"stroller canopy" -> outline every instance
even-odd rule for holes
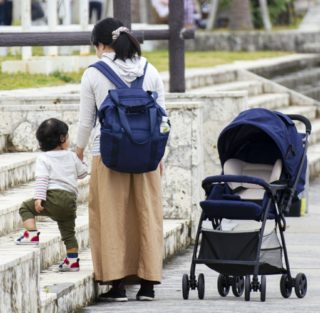
[[[283,164],[283,174],[282,179],[286,179],[288,186],[293,186],[296,179],[304,151],[304,144],[303,142],[304,134],[299,134],[293,122],[288,116],[281,113],[264,109],[256,108],[241,112],[221,133],[218,140],[218,151],[222,167],[227,159],[234,158],[239,159],[246,162],[262,164],[269,164],[273,165],[277,159],[281,159]],[[299,193],[304,189],[306,166],[306,158],[304,166],[295,191]]]

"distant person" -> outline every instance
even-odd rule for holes
[[[159,24],[167,24],[168,22],[169,9],[168,4],[169,6],[169,0],[151,0],[151,3],[155,13],[156,23]]]
[[[78,244],[75,234],[76,202],[78,192],[77,187],[77,179],[81,179],[87,176],[87,166],[77,157],[75,153],[68,150],[70,144],[67,124],[55,118],[50,118],[41,123],[36,133],[36,136],[42,151],[37,158],[35,174],[36,178],[35,190],[35,194],[33,198],[22,203],[19,212],[22,219],[25,230],[23,234],[15,240],[17,245],[38,245],[40,233],[36,227],[35,216],[47,216],[57,222],[61,235],[61,237],[66,247],[67,255],[63,262],[59,265],[58,270],[62,272],[79,271]]]
[[[159,24],[164,24],[168,23],[169,11],[169,0],[151,0],[152,5],[156,13],[156,22]],[[184,0],[184,27],[187,28],[194,28],[195,26],[195,18],[196,8],[194,2],[194,0]]]
[[[32,0],[31,3],[31,16],[32,24],[35,25],[42,25],[46,23],[45,13],[43,7],[42,8],[42,3],[38,0]]]
[[[59,23],[64,25],[68,25],[72,24],[72,1],[74,0],[60,0],[59,3],[58,7],[58,11]]]
[[[187,28],[194,28],[195,26],[195,14],[196,12],[195,7],[194,0],[184,0],[184,27]]]
[[[12,25],[12,9],[13,7],[12,0],[0,0],[0,25],[4,26],[8,26]]]
[[[89,0],[89,20],[92,24],[93,22],[92,20],[94,11],[96,15],[96,21],[98,21],[100,20],[102,16],[102,12],[103,6],[105,1],[103,0]]]

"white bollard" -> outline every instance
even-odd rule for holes
[[[49,31],[55,31],[57,26],[58,18],[58,13],[57,0],[48,0],[47,5],[47,13],[48,25]],[[58,47],[54,46],[50,46],[45,49],[46,51],[46,55],[51,56],[57,56],[58,54]]]
[[[31,0],[23,0],[25,1],[21,1],[21,18],[22,30],[23,32],[27,32],[30,31],[31,27]],[[22,50],[22,58],[23,60],[27,60],[31,58],[32,56],[32,47],[23,47]]]
[[[89,18],[89,4],[88,0],[80,0],[79,15],[81,30],[84,31],[88,30]],[[90,54],[90,47],[88,46],[81,46],[80,51],[80,55],[86,55]]]

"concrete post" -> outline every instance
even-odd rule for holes
[[[48,0],[47,5],[47,11],[48,25],[49,31],[53,31],[52,32],[56,30],[58,19],[58,13],[57,0]],[[57,56],[58,54],[58,48],[55,46],[51,47],[48,47],[46,50],[46,54],[49,56]]]
[[[89,20],[89,4],[88,0],[80,0],[79,15],[80,22],[81,28],[82,31],[86,31],[88,30]],[[80,55],[88,55],[90,52],[90,47],[86,46],[81,46],[80,51]]]
[[[23,32],[26,32],[30,31],[31,25],[31,0],[23,0],[25,1],[21,1],[21,20],[22,28]],[[32,47],[23,47],[22,50],[22,58],[23,60],[27,60],[31,58],[32,56]]]

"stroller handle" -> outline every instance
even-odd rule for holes
[[[295,114],[288,114],[287,116],[292,120],[296,120],[301,122],[305,125],[306,129],[306,134],[307,132],[310,136],[312,130],[312,126],[310,120],[307,118],[301,115]]]
[[[250,176],[246,176],[228,175],[219,175],[215,176],[210,176],[203,180],[202,184],[202,188],[207,192],[210,187],[212,183],[231,182],[246,183],[263,186],[262,187],[270,192],[272,192],[269,184],[263,180],[259,178]]]
[[[257,177],[249,176],[224,175],[217,175],[215,176],[210,176],[203,180],[202,184],[202,188],[205,190],[206,194],[208,194],[210,190],[213,183],[231,182],[246,183],[257,185],[259,185],[265,189],[269,193],[274,195],[277,191],[287,189],[288,185],[280,183],[279,182],[275,183],[275,182],[270,184],[265,181],[264,180]]]

